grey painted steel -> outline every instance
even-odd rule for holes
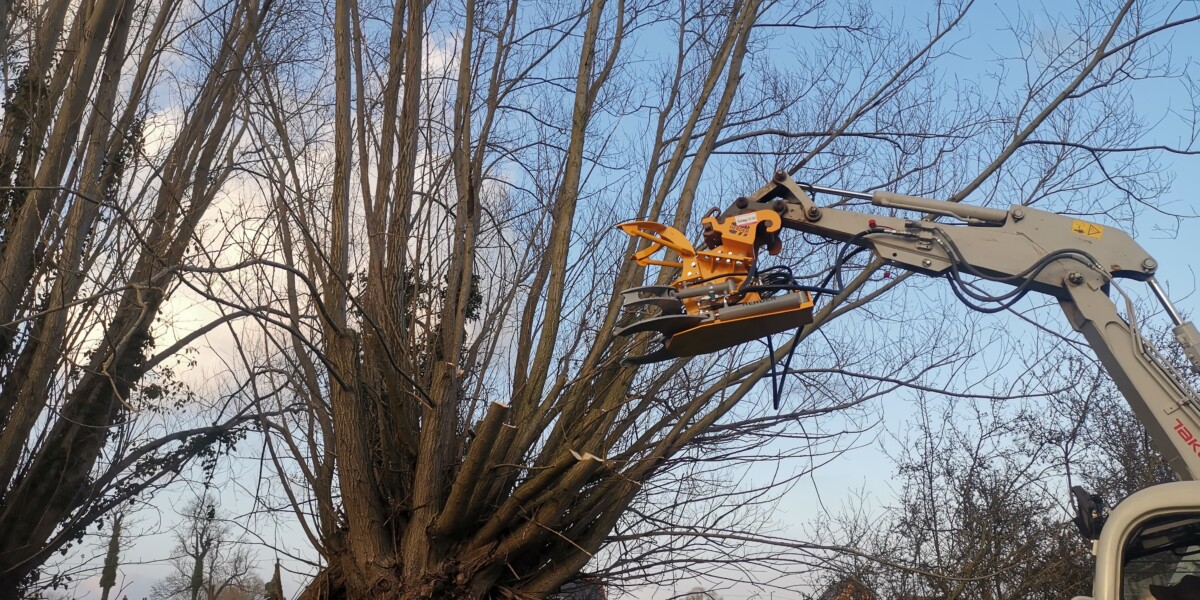
[[[676,291],[672,286],[660,285],[650,285],[632,288],[622,291],[621,293],[625,302],[637,299],[642,298],[644,294],[652,296],[664,296],[672,294]]]
[[[808,195],[787,175],[779,172],[771,182],[725,212],[723,217],[769,208],[781,213],[783,227],[868,247],[895,266],[933,276],[945,275],[953,266],[977,271],[1057,298],[1075,329],[1082,332],[1176,473],[1185,480],[1200,479],[1200,443],[1192,436],[1200,434],[1194,391],[1158,359],[1117,312],[1107,293],[1110,279],[1119,278],[1148,281],[1158,263],[1127,234],[1113,228],[1018,205],[1006,211],[963,205],[952,211],[947,202],[878,192],[874,197],[886,199],[889,205],[974,220],[975,225],[951,225],[928,219],[908,219],[816,206]],[[1030,268],[1046,260],[1045,268],[1030,273]]]
[[[1182,346],[1187,357],[1192,364],[1194,371],[1200,372],[1200,333],[1192,322],[1185,322],[1180,324],[1173,329],[1173,334],[1175,338]]]
[[[1154,264],[1149,254],[1124,232],[1051,213],[1017,205],[1007,211],[1022,218],[1010,218],[1001,226],[956,225],[923,219],[908,219],[816,206],[806,193],[789,178],[769,184],[748,197],[745,208],[731,207],[722,216],[727,217],[763,209],[781,210],[783,227],[841,241],[855,239],[897,266],[935,276],[947,273],[952,263],[946,244],[953,241],[961,253],[962,263],[993,277],[1009,277],[1020,273],[1055,251],[1067,249],[1086,255],[1112,276],[1144,281],[1154,273],[1143,265]],[[1062,282],[1067,274],[1087,268],[1083,263],[1069,259],[1056,261],[1030,282],[1033,290],[1060,298],[1067,297]],[[1075,232],[1078,224],[1093,227],[1102,232],[1099,238]],[[873,224],[874,230],[888,233],[868,233]],[[949,203],[927,200],[940,206]]]
[[[1183,320],[1180,314],[1173,305],[1157,281],[1155,277],[1150,277],[1147,282],[1156,297],[1167,312],[1173,323],[1177,326],[1183,324]]]
[[[1130,236],[1116,229],[1015,204],[1006,211],[979,207],[947,207],[945,202],[880,193],[876,204],[965,219],[968,226],[945,225],[930,219],[910,220],[816,206],[803,190],[784,173],[778,173],[772,182],[724,213],[723,217],[770,207],[782,214],[783,227],[868,247],[895,266],[933,276],[945,275],[953,266],[966,267],[1057,298],[1071,325],[1082,333],[1174,471],[1186,481],[1157,485],[1129,496],[1111,512],[1094,549],[1097,559],[1091,600],[1120,600],[1122,554],[1130,537],[1146,519],[1181,513],[1200,514],[1200,425],[1200,401],[1195,390],[1143,340],[1135,328],[1120,315],[1107,293],[1117,278],[1147,281],[1176,323],[1174,333],[1195,369],[1200,370],[1200,335],[1193,324],[1181,320],[1153,278],[1157,264]],[[1029,268],[1044,261],[1046,268],[1032,272]]]
[[[676,292],[674,295],[679,298],[690,298],[706,296],[710,296],[714,298],[720,298],[735,292],[737,287],[732,279],[726,279],[724,284],[718,285],[714,285],[710,283],[690,286]]]
[[[761,315],[782,310],[799,307],[808,301],[808,295],[801,293],[789,293],[757,302],[728,306],[717,309],[715,316],[722,321],[727,321]]]
[[[953,217],[971,223],[1003,224],[1008,219],[1008,211],[953,202],[943,201],[883,191],[873,193],[872,203],[877,206],[917,211],[929,214],[934,214]]]
[[[797,184],[801,187],[811,193],[822,193],[865,200],[872,200],[874,194],[828,187],[809,184]]]
[[[1200,415],[1197,410],[1197,393],[1176,373],[1162,362],[1137,332],[1117,313],[1114,305],[1100,288],[1102,281],[1094,275],[1080,285],[1067,285],[1072,300],[1060,300],[1060,305],[1073,327],[1082,333],[1129,404],[1140,422],[1145,426],[1156,447],[1181,480],[1200,480],[1200,443],[1195,436],[1200,434]]]
[[[1145,520],[1161,516],[1174,514],[1197,513],[1200,509],[1197,504],[1200,494],[1200,482],[1192,481],[1161,484],[1132,494],[1111,511],[1094,549],[1097,558],[1091,600],[1121,600],[1120,580],[1124,546],[1129,538]]]

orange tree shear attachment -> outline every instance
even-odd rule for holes
[[[704,235],[707,249],[697,251],[682,233],[670,226],[650,221],[631,221],[616,226],[625,233],[649,241],[649,245],[631,257],[641,265],[655,265],[679,270],[676,279],[667,286],[645,286],[625,291],[623,308],[634,316],[631,323],[613,332],[618,335],[632,335],[645,332],[657,333],[655,340],[661,347],[647,355],[627,357],[626,362],[641,364],[712,352],[809,323],[812,319],[812,302],[808,292],[766,285],[755,274],[757,247],[767,245],[773,255],[779,251],[776,234],[782,225],[779,215],[773,211],[762,210],[724,219],[712,216],[703,219]],[[664,248],[674,252],[674,259],[656,259],[651,257]]]

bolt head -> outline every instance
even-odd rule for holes
[[[1143,270],[1147,272],[1152,272],[1156,270],[1157,266],[1157,262],[1152,258],[1146,258],[1142,264]]]

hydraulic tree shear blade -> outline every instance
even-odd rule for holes
[[[624,233],[650,241],[649,245],[631,256],[639,264],[679,269],[680,276],[668,285],[637,287],[624,292],[623,309],[635,319],[613,333],[623,336],[649,332],[657,334],[651,342],[659,347],[648,354],[625,358],[626,363],[643,364],[713,352],[772,334],[796,328],[812,322],[813,301],[808,292],[765,282],[756,270],[757,249],[766,245],[772,255],[781,249],[777,234],[782,226],[779,214],[770,210],[759,210],[730,217],[708,216],[703,219],[705,249],[696,250],[683,234],[670,226],[648,221],[633,221],[616,225]],[[678,260],[652,259],[659,251],[670,251]]]

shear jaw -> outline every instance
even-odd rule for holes
[[[677,296],[676,288],[669,286],[644,286],[628,290],[622,293],[624,299],[622,308],[628,314],[641,314],[643,318],[613,331],[616,336],[630,336],[642,333],[653,332],[659,334],[649,342],[659,347],[654,351],[643,355],[629,356],[621,361],[625,364],[643,365],[678,358],[667,346],[675,334],[695,327],[705,321],[704,317],[686,313],[683,303]],[[658,314],[652,314],[656,308]]]
[[[758,246],[768,243],[781,226],[779,215],[772,211],[760,210],[731,218],[707,217],[703,220],[706,249],[696,250],[681,232],[667,225],[648,221],[631,221],[616,226],[625,233],[650,243],[630,257],[640,265],[677,269],[678,278],[670,284],[636,287],[623,292],[623,310],[633,321],[613,331],[615,335],[628,336],[646,333],[656,334],[650,343],[656,350],[648,354],[626,357],[625,364],[646,364],[713,352],[811,322],[812,301],[808,293],[776,284],[769,290],[753,289],[762,282],[752,281]],[[667,250],[674,252],[663,259],[652,258],[655,253]]]

